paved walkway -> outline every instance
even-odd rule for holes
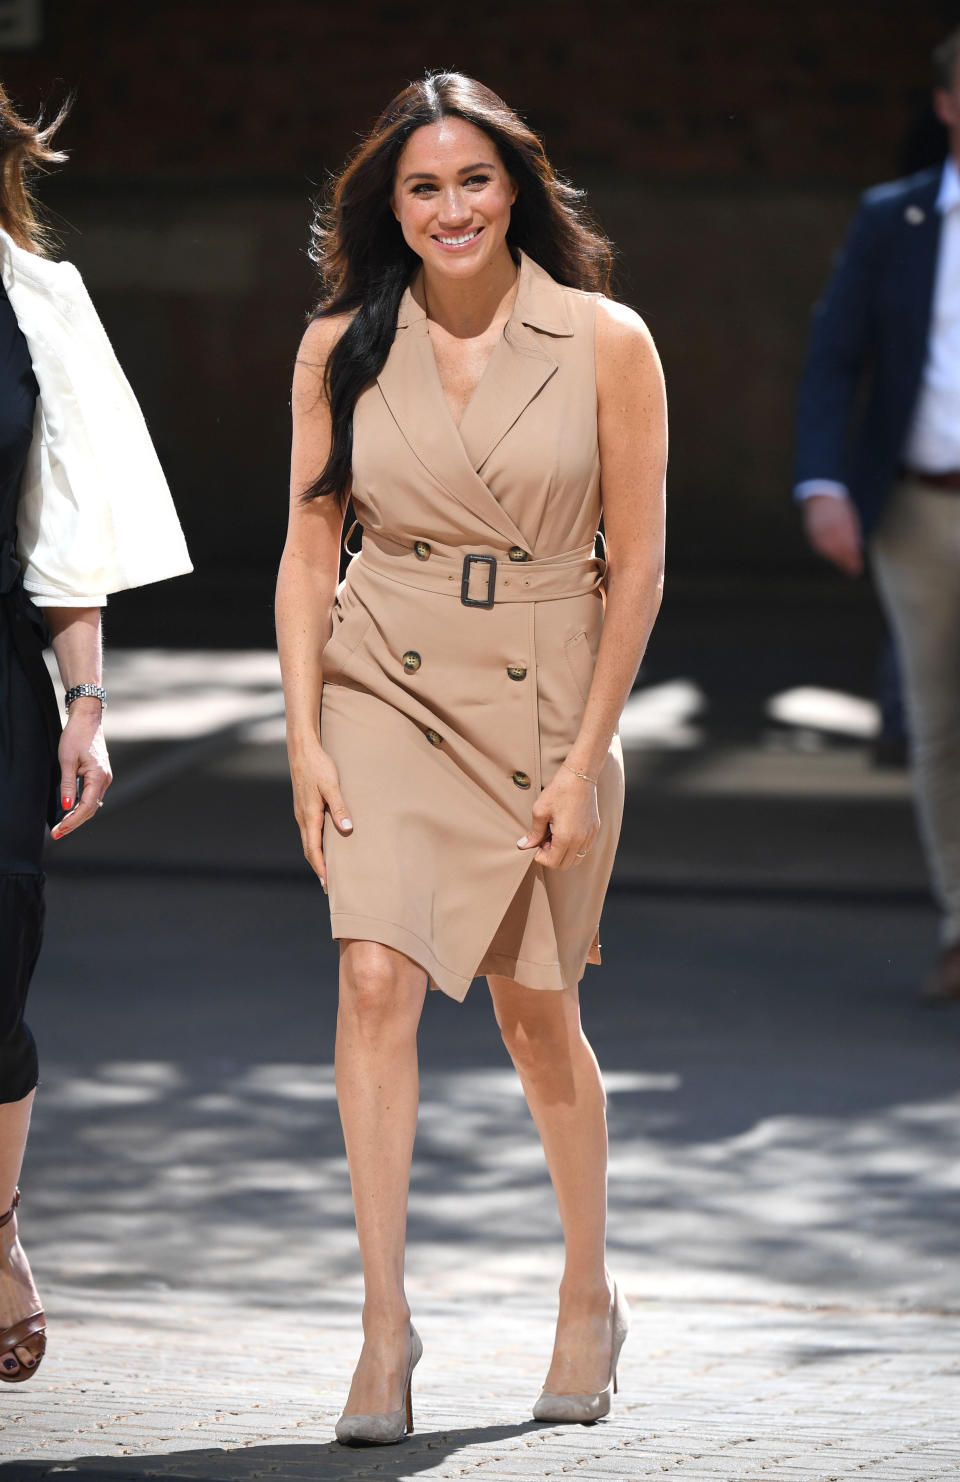
[[[957,1477],[955,1328],[931,1315],[633,1301],[635,1331],[615,1415],[593,1427],[544,1427],[529,1420],[528,1403],[537,1386],[552,1333],[546,1315],[517,1297],[512,1302],[444,1303],[415,1292],[426,1349],[414,1393],[416,1432],[402,1446],[353,1452],[331,1440],[331,1429],[355,1350],[355,1316],[327,1297],[319,1323],[295,1312],[243,1311],[237,1305],[163,1297],[152,1301],[113,1298],[107,1323],[103,1296],[76,1298],[58,1322],[60,1355],[40,1397],[16,1396],[5,1436],[6,1454],[24,1458],[0,1464],[0,1477],[98,1479],[291,1479],[495,1478],[500,1482],[546,1477],[708,1479],[928,1479]],[[112,1353],[99,1350],[95,1382],[84,1372],[83,1353],[90,1342],[113,1344]]]
[[[520,1478],[833,1479],[934,1479],[960,1475],[957,1229],[960,1016],[918,1008],[913,987],[931,943],[933,914],[921,905],[668,900],[623,892],[610,897],[603,938],[606,965],[584,981],[585,1020],[609,1079],[611,1135],[611,1260],[634,1309],[614,1417],[594,1427],[536,1426],[528,1416],[549,1356],[559,1255],[557,1220],[538,1145],[479,983],[462,1007],[431,994],[422,1028],[423,1102],[410,1215],[410,1295],[426,1351],[415,1384],[416,1435],[396,1449],[347,1452],[331,1439],[358,1345],[359,1281],[330,1064],[336,966],[321,898],[308,880],[123,877],[51,878],[49,937],[34,1001],[45,1072],[25,1179],[24,1227],[51,1317],[51,1350],[37,1381],[3,1392],[0,1478],[148,1479]],[[138,806],[169,817],[181,796],[176,785]],[[181,827],[206,833],[216,820],[179,812]]]
[[[960,1196],[960,1014],[919,1008],[915,986],[933,948],[934,928],[903,775],[872,771],[865,745],[740,721],[703,741],[694,689],[665,674],[633,716],[628,820],[602,933],[604,968],[586,970],[583,1017],[607,1078],[612,1141],[610,1259],[634,1311],[614,1416],[593,1427],[538,1426],[528,1417],[549,1357],[560,1254],[558,1222],[539,1146],[480,983],[462,1007],[430,994],[422,1027],[422,1107],[410,1212],[409,1291],[426,1352],[413,1389],[417,1433],[399,1447],[349,1452],[331,1440],[358,1347],[360,1282],[331,1065],[337,971],[324,900],[300,857],[277,730],[274,660],[255,651],[245,655],[113,655],[115,763],[126,792],[77,838],[50,851],[49,932],[32,1002],[44,1073],[24,1182],[23,1228],[51,1320],[51,1350],[36,1381],[0,1392],[0,1479],[266,1479],[639,1478],[918,1482],[960,1476],[960,1278],[956,1258]],[[779,657],[742,698],[743,715],[760,717],[757,695],[774,691]]]

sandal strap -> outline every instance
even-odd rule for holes
[[[0,1217],[0,1228],[9,1223],[18,1207],[20,1203],[21,1197],[19,1188],[16,1188],[10,1209]]]
[[[21,1345],[28,1339],[37,1335],[45,1335],[45,1313],[40,1310],[17,1324],[0,1333],[0,1353],[8,1352]]]

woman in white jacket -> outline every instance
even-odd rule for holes
[[[36,1047],[22,1014],[40,946],[44,911],[41,857],[48,823],[54,839],[63,838],[94,816],[112,779],[102,727],[101,610],[108,593],[191,570],[179,523],[142,417],[75,267],[49,262],[28,186],[30,171],[65,158],[49,146],[59,120],[44,129],[19,118],[0,85],[0,1380],[17,1383],[34,1375],[45,1348],[45,1319],[25,1254],[17,1238],[18,1185],[38,1071]],[[66,693],[67,722],[61,732],[57,703],[41,652],[50,638]]]

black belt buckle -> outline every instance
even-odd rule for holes
[[[487,608],[493,608],[497,564],[495,556],[469,553],[465,556],[463,562],[461,585],[461,601],[463,605]],[[471,562],[485,564],[488,568],[488,582],[486,599],[469,597],[469,587],[471,567]]]

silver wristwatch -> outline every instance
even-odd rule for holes
[[[101,706],[105,710],[107,703],[107,696],[106,691],[101,685],[90,683],[82,683],[67,690],[64,697],[65,707],[68,711],[71,703],[78,698],[86,696],[98,698],[101,702]]]

